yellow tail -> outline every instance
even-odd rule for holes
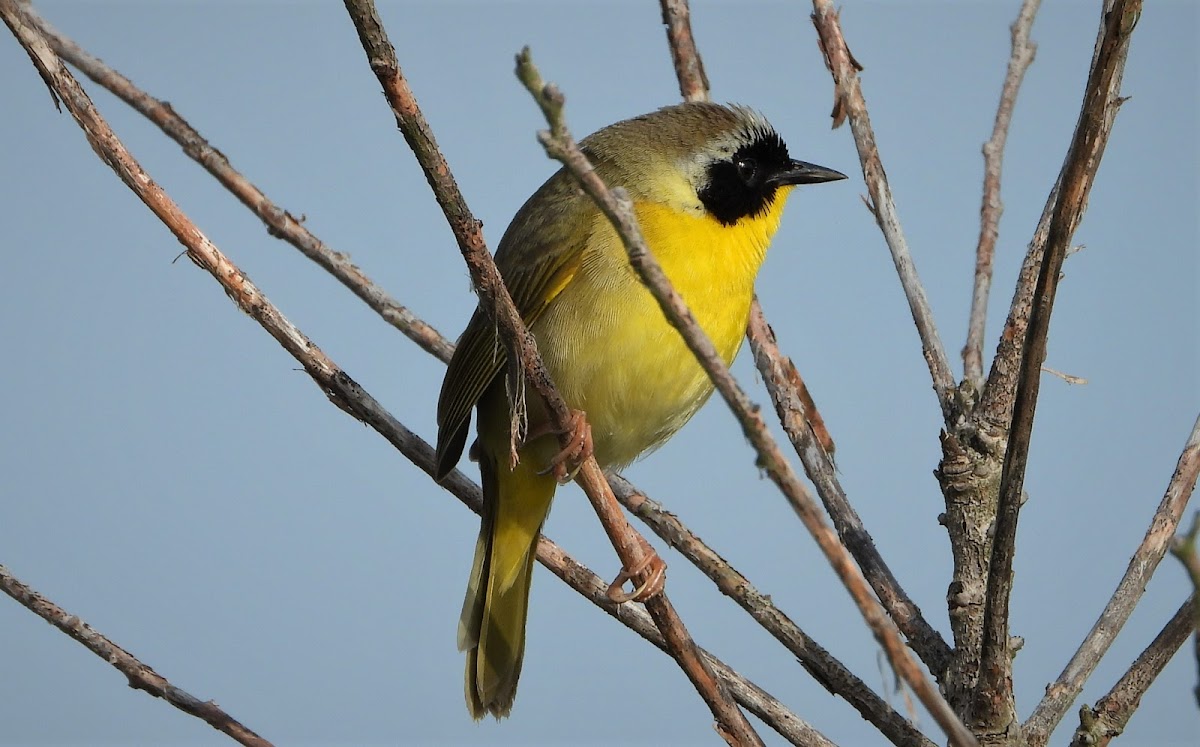
[[[528,453],[512,472],[507,469],[507,437],[506,433],[500,459],[484,442],[479,454],[484,503],[481,527],[458,630],[458,648],[466,653],[465,693],[468,709],[476,721],[488,713],[498,718],[508,716],[513,703],[524,654],[526,617],[536,543],[556,488],[554,477],[537,474],[538,460]]]

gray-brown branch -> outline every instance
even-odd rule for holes
[[[982,148],[984,159],[984,180],[981,204],[981,229],[977,245],[973,292],[969,316],[967,340],[963,350],[964,378],[977,388],[983,385],[982,354],[990,287],[993,275],[995,250],[1003,207],[1000,192],[1003,154],[1018,92],[1026,72],[1035,57],[1036,44],[1030,41],[1031,27],[1042,0],[1023,0],[1018,16],[1010,27],[1012,51],[1003,84],[992,135]]]
[[[979,674],[972,710],[972,726],[980,733],[1002,739],[1019,731],[1012,685],[1012,655],[1009,631],[1009,609],[1017,524],[1050,322],[1063,261],[1075,230],[1085,212],[1091,177],[1100,164],[1099,155],[1092,158],[1094,143],[1106,120],[1106,112],[1120,104],[1108,95],[1112,81],[1127,55],[1129,40],[1141,10],[1141,0],[1118,0],[1102,21],[1104,30],[1099,53],[1089,74],[1080,116],[1061,177],[1059,197],[1052,212],[1032,308],[1019,361],[1020,372],[1001,479],[985,600]]]

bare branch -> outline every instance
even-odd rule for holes
[[[658,536],[686,557],[789,651],[812,676],[828,691],[845,699],[868,721],[895,745],[933,747],[932,743],[839,661],[812,639],[765,595],[759,592],[748,579],[702,541],[677,519],[622,477],[610,475],[609,479],[618,498],[624,506],[648,524]]]
[[[573,139],[562,120],[563,96],[555,87],[545,85],[525,50],[518,58],[518,74],[534,96],[551,127],[538,135],[549,156],[562,162],[610,220],[624,242],[631,264],[658,302],[669,322],[677,329],[741,423],[743,431],[758,453],[758,462],[785,495],[851,595],[896,670],[906,680],[955,745],[975,745],[975,741],[909,655],[899,633],[872,596],[848,552],[822,518],[817,505],[776,444],[758,410],[733,379],[731,373],[646,246],[624,189],[607,189]]]
[[[920,610],[907,594],[880,555],[857,513],[847,499],[838,477],[801,394],[804,390],[791,360],[778,349],[773,332],[758,308],[752,308],[749,323],[754,358],[784,430],[791,441],[818,493],[842,541],[853,556],[881,603],[913,649],[939,680],[950,661],[951,652],[943,638],[925,619]]]
[[[835,84],[835,122],[843,115],[848,116],[871,200],[872,211],[888,245],[915,323],[943,417],[951,418],[955,382],[926,297],[903,233],[871,125],[857,72],[858,66],[846,45],[832,0],[813,0],[814,11],[812,20],[818,34],[822,52]]]
[[[972,713],[976,726],[988,734],[1004,734],[1017,727],[1012,681],[1012,653],[1009,636],[1009,607],[1017,525],[1034,416],[1036,409],[1049,325],[1063,260],[1086,206],[1087,187],[1100,159],[1090,157],[1097,133],[1102,129],[1108,111],[1119,106],[1108,94],[1112,79],[1123,66],[1133,30],[1140,14],[1142,0],[1118,0],[1102,22],[1105,32],[1086,86],[1081,113],[1062,174],[1062,186],[1050,220],[1048,236],[1020,361],[1020,372],[1001,481],[985,601],[980,669]]]
[[[1173,616],[1151,643],[1138,657],[1130,668],[1104,697],[1099,700],[1093,709],[1085,705],[1080,708],[1080,723],[1071,742],[1071,747],[1106,747],[1113,738],[1122,734],[1128,721],[1138,707],[1142,697],[1180,647],[1194,628],[1192,618],[1193,610],[1200,601],[1200,595],[1193,593]]]
[[[30,5],[25,8],[31,21],[46,37],[57,54],[154,123],[183,149],[184,153],[201,165],[240,201],[264,222],[270,235],[285,240],[337,279],[389,323],[426,351],[445,362],[449,360],[454,347],[440,333],[398,302],[368,277],[344,254],[333,250],[312,233],[290,212],[273,203],[262,191],[232,166],[224,154],[213,146],[165,101],[153,97],[135,85],[132,81],[84,50],[38,15]]]
[[[1023,0],[1018,16],[1010,27],[1012,51],[1003,85],[992,135],[983,146],[984,166],[984,182],[981,209],[981,229],[976,251],[976,264],[967,340],[962,354],[964,361],[964,378],[979,388],[983,384],[982,351],[990,287],[993,273],[993,262],[1000,218],[1003,211],[1000,191],[1003,154],[1019,88],[1036,52],[1036,44],[1030,41],[1030,32],[1041,0]]]
[[[523,324],[483,240],[479,221],[471,214],[404,77],[374,5],[370,0],[346,0],[345,5],[354,23],[371,68],[379,80],[404,137],[417,158],[457,240],[484,309],[501,331],[500,338],[509,352],[509,360],[519,363],[528,381],[544,400],[566,448],[573,416],[555,388],[536,348],[535,340]],[[722,736],[744,745],[761,744],[761,740],[702,657],[665,595],[660,593],[645,600],[648,608],[680,666],[713,712]],[[589,457],[578,472],[577,480],[590,499],[625,568],[648,568],[661,573],[661,560],[655,566],[653,549],[628,523],[594,458]]]
[[[74,615],[70,614],[14,577],[4,565],[0,564],[0,590],[84,646],[123,674],[132,688],[142,690],[169,703],[176,708],[202,720],[246,747],[270,747],[271,743],[248,728],[226,713],[213,701],[203,701],[173,685],[164,677]],[[14,32],[19,34],[4,5],[7,0],[0,0],[0,12]],[[25,38],[19,37],[25,45]]]
[[[1172,553],[1184,566],[1194,590],[1191,608],[1191,621],[1194,632],[1194,655],[1199,673],[1200,671],[1200,555],[1197,551],[1197,542],[1200,537],[1200,510],[1194,514],[1191,527],[1184,537],[1176,537],[1170,549]],[[1200,707],[1200,677],[1193,691],[1198,705]]]
[[[1143,540],[1132,556],[1127,570],[1099,618],[1055,682],[1047,687],[1046,694],[1022,728],[1030,745],[1036,747],[1046,744],[1052,731],[1058,724],[1142,597],[1146,586],[1171,543],[1200,473],[1200,417],[1198,417],[1180,456],[1175,470]]]
[[[690,10],[687,0],[660,0],[662,17],[682,97],[687,101],[709,101],[709,82],[696,46],[690,23]]]
[[[1066,373],[1044,365],[1041,368],[1042,372],[1058,377],[1068,384],[1073,385],[1085,385],[1089,383],[1086,378]]]
[[[1112,57],[1112,70],[1104,77],[1105,89],[1094,93],[1104,104],[1099,121],[1094,121],[1081,153],[1069,152],[1044,209],[1022,265],[1008,316],[995,353],[987,381],[984,385],[974,419],[981,423],[981,427],[998,427],[1005,431],[1011,416],[1020,368],[1019,362],[1029,322],[1041,262],[1044,256],[1051,222],[1066,182],[1065,176],[1074,156],[1083,160],[1085,166],[1077,176],[1079,181],[1069,187],[1072,193],[1069,201],[1078,205],[1072,216],[1074,223],[1065,227],[1070,235],[1081,218],[1121,103],[1120,90],[1124,69],[1126,47],[1122,45],[1120,51]],[[1097,71],[1100,56],[1106,53],[1106,24],[1101,22],[1090,71]],[[1119,3],[1114,0],[1104,0],[1103,18],[1107,19]],[[1121,8],[1131,5],[1121,0]],[[1080,126],[1084,115],[1081,111]]]
[[[553,573],[602,610],[669,655],[668,647],[649,614],[635,603],[616,604],[608,596],[606,583],[568,555],[558,546],[543,536],[538,544],[538,560]],[[771,695],[744,678],[703,648],[698,650],[729,689],[736,701],[760,718],[791,744],[807,747],[834,747],[833,743],[790,711]],[[481,503],[478,489],[471,485],[474,491],[472,509],[478,513]]]

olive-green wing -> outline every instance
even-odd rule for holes
[[[589,200],[581,202],[573,189],[565,189],[559,177],[554,177],[520,211],[502,241],[495,258],[517,309],[526,325],[532,325],[575,276],[580,267],[595,211]],[[461,456],[468,432],[471,410],[504,367],[507,354],[493,323],[482,309],[477,309],[459,340],[443,381],[437,409],[438,437],[436,459],[436,475],[439,480],[452,470]],[[555,195],[557,209],[531,220],[530,207],[540,196],[545,200]],[[575,220],[563,220],[574,211]]]

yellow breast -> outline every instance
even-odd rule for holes
[[[629,264],[623,245],[606,218],[598,216],[578,273],[533,327],[550,372],[569,405],[585,411],[592,426],[597,458],[603,466],[623,466],[668,438],[691,418],[712,392],[711,382]],[[780,218],[787,191],[781,188],[768,212],[727,227],[710,217],[682,213],[661,204],[645,202],[635,204],[636,215],[650,249],[726,362],[732,362],[743,341],[756,276]]]

